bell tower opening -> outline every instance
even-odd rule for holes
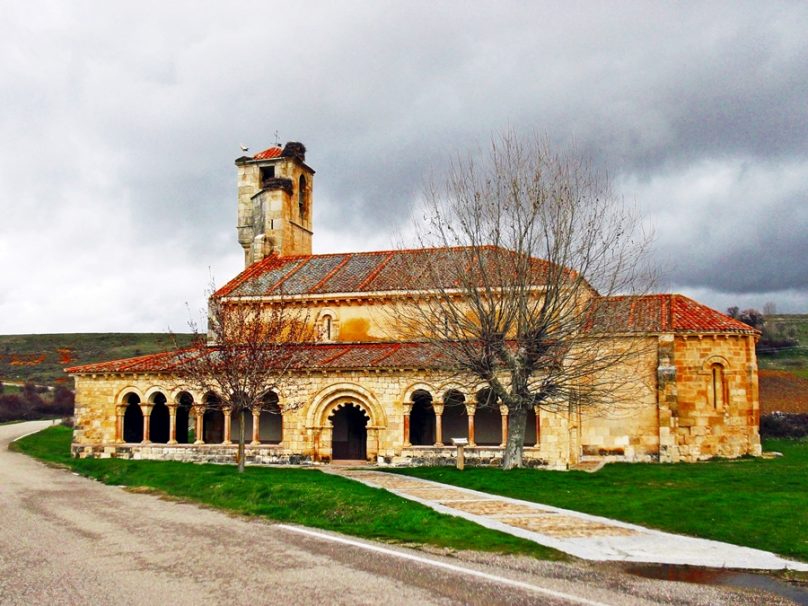
[[[300,142],[288,142],[284,147],[273,146],[251,157],[243,156],[235,160],[238,176],[238,209],[237,224],[238,238],[245,255],[245,267],[271,255],[285,256],[308,255],[312,254],[312,187],[315,171],[305,163],[306,147]]]

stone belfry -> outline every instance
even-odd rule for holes
[[[274,146],[259,153],[252,157],[242,156],[235,161],[238,173],[238,212],[237,223],[238,239],[245,253],[245,267],[273,254],[281,256],[308,255],[312,253],[312,194],[314,170],[305,163],[305,146],[298,142],[288,142],[284,147]]]

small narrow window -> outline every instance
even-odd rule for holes
[[[305,176],[301,175],[299,179],[298,195],[298,199],[299,215],[301,221],[305,220],[306,216],[306,190],[307,184]]]
[[[331,315],[324,315],[321,321],[321,329],[322,339],[325,341],[333,341],[333,320]]]
[[[725,400],[725,389],[723,371],[723,367],[719,364],[714,364],[712,367],[712,377],[711,386],[713,405],[716,410],[721,410],[724,408]]]

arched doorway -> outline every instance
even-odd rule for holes
[[[332,458],[344,460],[365,460],[367,456],[367,424],[369,419],[361,408],[353,404],[347,404],[337,409],[329,418],[332,424]]]
[[[123,441],[127,443],[138,443],[143,441],[144,422],[143,415],[140,405],[140,398],[135,394],[128,394],[126,398],[127,405],[124,413],[123,424]]]
[[[153,406],[150,415],[150,441],[156,443],[167,443],[169,440],[169,411],[166,402],[166,398],[164,394],[158,392],[152,399]]]

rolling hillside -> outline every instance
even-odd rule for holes
[[[70,333],[64,334],[18,335],[0,335],[0,380],[8,382],[34,382],[38,384],[53,385],[72,383],[62,369],[68,366],[153,353],[173,349],[174,343],[172,335],[165,333]],[[191,334],[177,334],[176,338],[179,345],[190,343]]]

